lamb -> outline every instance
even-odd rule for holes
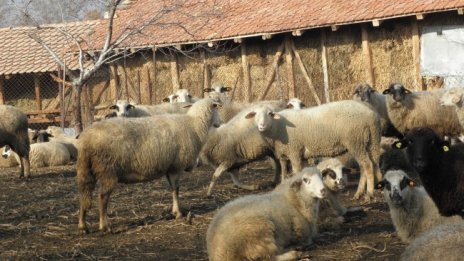
[[[380,115],[381,122],[382,136],[391,137],[397,137],[402,138],[402,134],[394,127],[388,115],[386,103],[386,95],[379,93],[368,84],[361,84],[356,87],[353,95],[353,99],[367,104]]]
[[[9,149],[9,147],[10,146],[6,145],[0,149],[2,152],[2,156],[0,159],[0,168],[8,168],[12,167],[19,166],[19,164],[14,157],[7,157],[4,153],[5,150]]]
[[[169,103],[186,102],[193,103],[199,100],[198,98],[192,96],[188,90],[186,89],[180,89],[175,92],[175,93],[170,95],[166,97],[161,101]]]
[[[464,223],[460,223],[458,224],[445,224],[438,226],[431,230],[423,234],[411,243],[406,249],[401,256],[400,261],[434,261],[438,260],[455,261],[462,260],[464,255]]]
[[[50,141],[58,142],[63,144],[67,149],[68,150],[72,160],[77,160],[77,147],[78,139],[74,136],[66,134],[62,128],[55,126],[50,126],[45,130],[46,134],[44,133],[41,135],[46,135],[45,139],[47,139]]]
[[[393,148],[400,149],[406,148],[406,152],[410,163],[418,174],[425,189],[432,199],[437,207],[441,215],[446,216],[459,215],[464,218],[464,144],[458,144],[451,146],[430,128],[413,128],[403,139],[393,144]]]
[[[263,136],[273,149],[282,166],[289,159],[294,172],[299,172],[302,167],[302,158],[307,157],[334,157],[349,152],[359,164],[361,169],[361,177],[355,197],[357,200],[364,193],[367,181],[367,201],[373,197],[375,178],[381,179],[378,167],[378,159],[380,152],[380,120],[378,114],[364,105],[355,101],[346,100],[326,104],[298,111],[288,110],[277,113],[264,107],[247,114],[246,119],[255,118],[255,125]]]
[[[30,144],[28,136],[28,123],[27,116],[15,107],[7,105],[0,105],[0,147],[7,145],[15,152],[19,155],[20,159],[20,178],[24,177],[29,178],[30,176],[30,165],[29,156]]]
[[[321,179],[320,172],[315,168],[305,168],[302,172],[278,186],[275,191],[259,195],[251,195],[239,198],[228,203],[216,213],[208,228],[206,238],[208,256],[210,261],[229,260],[290,260],[297,259],[300,253],[294,250],[285,252],[290,245],[296,243],[306,245],[312,243],[312,239],[316,232],[316,225],[318,214],[319,200],[325,197],[326,191]]]
[[[463,93],[464,95],[464,88],[460,88],[456,87],[457,88],[452,88],[445,91],[440,99],[440,102],[442,106],[454,106],[455,108],[460,125],[464,128],[464,109],[463,104],[464,98]]]
[[[249,186],[241,184],[237,178],[236,175],[241,167],[251,162],[269,157],[273,159],[275,163],[275,173],[274,184],[278,184],[285,177],[280,177],[281,171],[280,164],[275,158],[271,148],[259,133],[251,122],[245,119],[245,115],[254,109],[264,105],[257,105],[245,109],[229,121],[218,128],[211,131],[206,142],[201,150],[200,157],[201,161],[207,163],[215,169],[212,179],[206,195],[210,196],[217,179],[225,172],[229,172],[235,185],[243,189],[254,190],[258,188],[257,186]],[[280,110],[280,107],[274,106],[274,110]]]
[[[97,182],[100,182],[99,198],[100,222],[100,231],[110,231],[107,219],[107,207],[110,195],[115,186],[119,182],[123,183],[146,182],[166,176],[172,190],[173,200],[172,212],[178,218],[182,217],[178,200],[179,184],[179,177],[185,171],[191,171],[195,165],[197,157],[211,126],[219,126],[217,108],[219,104],[209,99],[203,99],[193,104],[186,114],[167,114],[141,118],[113,118],[93,124],[80,134],[78,146],[77,177],[80,205],[78,230],[82,233],[89,233],[85,222],[86,214],[91,205],[92,193]]]
[[[410,179],[404,171],[400,170],[390,170],[385,175],[383,180],[377,184],[377,189],[383,189],[384,198],[389,207],[392,221],[396,231],[401,240],[405,243],[409,243],[421,234],[440,224],[463,222],[461,218],[457,216],[451,217],[444,217],[440,215],[437,208],[430,197],[422,186],[417,186],[414,180]]]
[[[116,117],[146,117],[154,115],[169,113],[173,114],[182,113],[186,113],[189,107],[193,103],[185,103],[181,102],[177,103],[169,103],[154,105],[135,105],[128,102],[124,100],[118,100],[115,105],[111,106],[108,108],[116,110]],[[107,115],[106,114],[105,118],[112,118],[114,115],[114,113],[111,113]]]
[[[387,94],[386,102],[388,115],[392,123],[398,131],[404,134],[415,127],[428,127],[432,129],[441,136],[457,137],[464,131],[460,124],[455,109],[440,105],[440,97],[444,90],[417,92],[413,93],[400,84],[391,84],[382,94]]]
[[[35,143],[30,145],[30,150],[29,155],[31,168],[38,168],[52,166],[59,166],[68,164],[71,160],[70,154],[66,146],[61,143],[57,142],[46,142],[44,143]],[[8,158],[12,154],[19,164],[20,160],[18,155],[11,150],[7,144],[2,154],[3,158]]]

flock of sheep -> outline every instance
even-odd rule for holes
[[[80,206],[78,227],[79,233],[89,233],[85,217],[91,206],[93,189],[99,184],[98,200],[100,217],[99,229],[104,232],[111,231],[107,217],[107,209],[110,196],[116,184],[150,181],[165,176],[171,188],[173,199],[172,213],[178,218],[183,217],[178,197],[180,176],[200,165],[209,165],[215,169],[206,193],[211,196],[216,181],[224,172],[228,172],[236,186],[249,190],[258,190],[260,185],[241,184],[236,174],[241,167],[258,160],[269,159],[275,171],[274,190],[268,193],[246,196],[233,200],[218,210],[209,226],[206,237],[209,260],[295,260],[302,254],[292,247],[310,245],[317,232],[318,220],[336,214],[333,223],[343,223],[345,214],[356,209],[345,208],[338,197],[345,186],[348,170],[338,157],[346,153],[357,162],[360,172],[360,179],[354,199],[373,200],[375,188],[381,190],[390,210],[392,221],[401,240],[409,244],[401,260],[433,260],[437,257],[449,260],[459,260],[464,251],[464,145],[458,140],[464,129],[464,88],[415,92],[408,91],[402,84],[392,84],[381,94],[366,84],[356,86],[352,100],[337,101],[306,109],[300,99],[246,103],[233,101],[227,94],[231,89],[218,83],[205,90],[208,98],[198,99],[183,88],[163,99],[165,103],[157,105],[138,105],[118,100],[105,119],[90,126],[77,137],[66,135],[60,128],[50,127],[45,131],[28,131],[27,117],[16,108],[4,105],[0,106],[0,146],[4,146],[3,157],[14,156],[21,168],[20,177],[30,177],[30,168],[66,164],[76,160],[77,180]],[[312,158],[317,164],[309,167]]]

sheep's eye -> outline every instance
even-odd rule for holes
[[[308,183],[309,183],[309,179],[307,178],[303,178],[303,182]]]

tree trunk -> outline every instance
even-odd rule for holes
[[[76,85],[78,86],[73,86],[73,95],[74,93],[73,100],[73,116],[74,128],[76,132],[76,134],[80,134],[81,133],[83,129],[82,128],[83,124],[82,123],[82,116],[81,103],[82,85]]]

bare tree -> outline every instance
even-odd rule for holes
[[[166,5],[160,6],[160,9],[154,12],[144,20],[140,21],[137,17],[118,30],[118,34],[115,37],[113,28],[116,9],[124,0],[108,0],[107,5],[107,19],[105,19],[106,27],[105,35],[103,43],[98,49],[93,49],[90,43],[79,37],[71,34],[65,27],[56,27],[57,30],[69,39],[75,47],[79,68],[78,72],[70,70],[65,62],[64,57],[47,45],[37,32],[27,34],[44,48],[45,48],[62,69],[66,71],[73,89],[73,115],[74,127],[77,133],[81,132],[83,128],[82,120],[81,101],[81,97],[82,91],[85,85],[94,74],[107,63],[121,58],[121,54],[114,51],[125,41],[132,36],[139,34],[143,34],[145,29],[150,26],[172,27],[176,26],[188,33],[188,29],[178,22],[165,19],[167,15],[180,10],[188,1],[182,0],[172,1],[172,5]],[[16,8],[22,12],[25,17],[32,19],[31,15],[25,9]],[[200,15],[204,17],[208,15],[208,10]],[[191,15],[186,13],[181,13],[184,15]],[[85,51],[90,49],[94,51]],[[208,20],[204,20],[206,24]],[[36,28],[40,28],[39,24]]]

